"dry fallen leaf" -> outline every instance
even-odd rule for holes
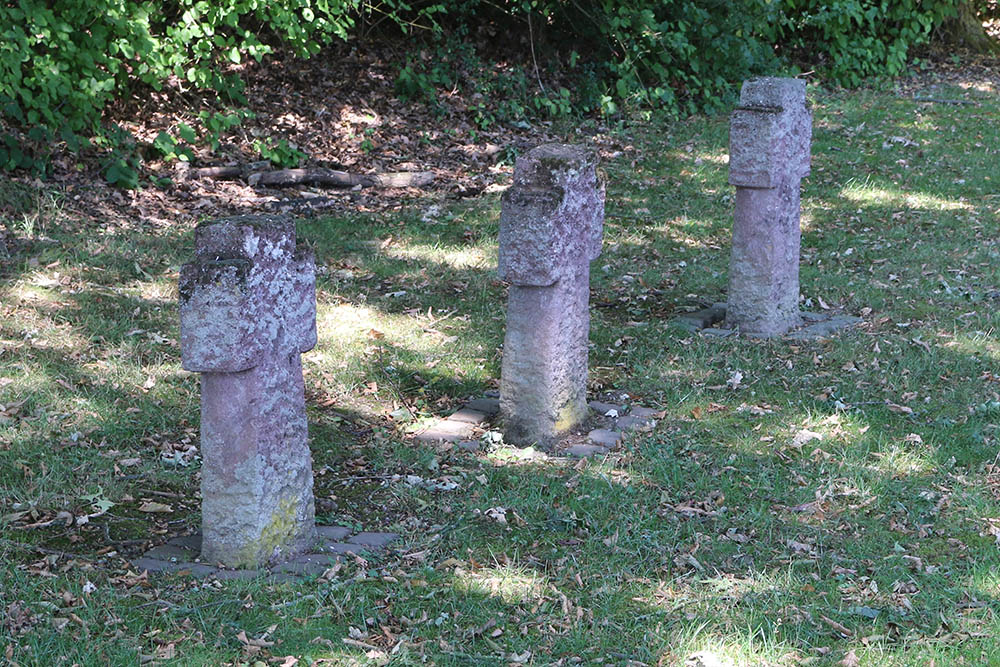
[[[173,508],[170,505],[153,501],[146,501],[137,509],[142,512],[155,513],[168,513],[173,512]]]
[[[838,665],[842,667],[858,667],[860,664],[860,660],[852,648],[845,655]]]

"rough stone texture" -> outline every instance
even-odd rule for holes
[[[629,416],[644,418],[655,418],[659,411],[655,409],[642,406],[633,406],[629,412]]]
[[[314,499],[300,354],[315,346],[315,269],[311,253],[296,248],[294,223],[279,218],[243,215],[201,223],[195,231],[196,258],[180,271],[181,363],[186,370],[202,373],[201,448],[203,459],[202,476],[203,560],[232,567],[259,567],[293,557],[309,548],[314,538]]]
[[[613,448],[620,444],[623,435],[619,432],[606,429],[595,429],[588,434],[588,438],[591,443],[600,447]]]
[[[499,245],[499,276],[510,283],[500,387],[500,409],[505,440],[511,444],[551,447],[559,437],[586,419],[588,413],[586,393],[589,329],[589,286],[590,262],[599,255],[602,241],[605,191],[603,183],[596,173],[597,156],[582,147],[549,143],[533,149],[516,161],[512,187],[505,192],[502,202]]]
[[[739,329],[742,334],[767,337],[781,335],[799,324],[800,182],[810,168],[811,114],[805,103],[805,80],[765,77],[744,82],[741,92],[740,107],[731,114],[729,183],[737,187],[731,258],[726,327]]]

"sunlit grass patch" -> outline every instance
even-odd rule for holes
[[[810,91],[816,101],[813,173],[803,183],[802,308],[856,314],[865,321],[820,341],[706,338],[669,324],[676,313],[725,298],[734,190],[726,184],[727,117],[661,121],[621,130],[633,147],[605,164],[609,179],[603,255],[592,266],[590,392],[664,413],[653,431],[630,433],[608,456],[581,461],[504,445],[491,435],[474,450],[407,437],[416,428],[497,387],[504,327],[505,286],[496,277],[497,198],[425,201],[396,213],[325,216],[299,222],[299,237],[316,251],[318,265],[318,347],[304,356],[317,511],[325,522],[404,533],[386,554],[345,560],[342,570],[304,584],[138,579],[126,563],[150,545],[198,528],[199,462],[175,454],[198,444],[198,375],[181,370],[175,309],[177,269],[191,254],[191,234],[102,228],[84,238],[45,221],[45,233],[57,241],[27,245],[5,274],[0,354],[0,495],[41,523],[62,511],[82,515],[98,491],[116,505],[83,525],[29,523],[10,519],[0,535],[0,643],[14,646],[14,661],[41,663],[40,655],[87,663],[86,647],[123,664],[175,650],[174,662],[389,661],[393,664],[988,664],[999,631],[1000,359],[994,309],[998,229],[975,189],[988,186],[995,130],[980,117],[997,112],[996,100],[979,95],[979,107],[919,104],[882,91]],[[142,502],[170,505],[162,516],[139,511]]]
[[[468,593],[495,597],[507,604],[524,604],[543,598],[547,588],[545,580],[536,572],[511,565],[499,565],[492,566],[484,566],[474,569],[455,568],[456,587]]]
[[[920,192],[905,192],[899,189],[891,189],[877,186],[871,181],[859,181],[852,178],[840,191],[840,196],[860,206],[869,207],[881,207],[892,206],[898,208],[937,211],[973,210],[972,204],[957,200],[951,200]]]
[[[451,248],[418,244],[408,244],[401,246],[392,246],[386,250],[386,256],[395,259],[403,259],[434,263],[456,269],[476,268],[486,270],[496,270],[496,247],[487,247],[471,246],[463,248]]]

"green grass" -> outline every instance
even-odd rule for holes
[[[318,255],[319,345],[304,358],[319,515],[326,521],[404,534],[397,552],[346,564],[335,576],[296,585],[141,578],[126,563],[148,545],[199,525],[197,500],[198,377],[180,369],[174,293],[179,266],[192,254],[190,229],[82,229],[47,198],[10,223],[25,245],[8,263],[0,284],[0,522],[0,654],[20,665],[281,663],[286,655],[306,664],[681,664],[696,651],[708,651],[726,664],[839,664],[851,651],[865,665],[1000,664],[994,648],[1000,632],[1000,472],[997,441],[1000,418],[1000,295],[997,94],[970,87],[952,91],[977,105],[919,104],[888,92],[809,89],[815,115],[812,174],[803,184],[802,292],[808,304],[863,315],[864,325],[827,341],[808,342],[702,339],[669,325],[670,316],[696,302],[724,300],[733,191],[726,183],[727,118],[639,121],[612,137],[620,152],[606,160],[608,203],[603,255],[593,263],[591,391],[622,393],[667,413],[653,432],[632,437],[606,461],[531,460],[504,446],[474,455],[413,444],[405,432],[498,384],[505,287],[494,279],[499,199],[490,196],[425,216],[431,201],[400,212],[302,221],[298,231]],[[95,515],[101,498],[115,504],[83,525],[27,528],[63,513]],[[406,474],[458,482],[451,493],[422,490],[392,479]],[[139,512],[147,499],[172,505],[168,515]],[[822,436],[798,447],[792,441],[804,429]],[[486,515],[494,507],[507,508],[506,525]]]

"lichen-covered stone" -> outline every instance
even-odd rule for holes
[[[726,322],[726,326],[750,335],[763,336],[781,335],[799,324],[800,180],[810,171],[811,113],[806,105],[804,80],[765,77],[745,82],[741,92],[741,106],[731,116],[730,139],[730,184],[737,186]]]
[[[180,285],[181,348],[183,368],[202,373],[201,449],[202,455],[202,559],[232,567],[259,567],[290,558],[308,549],[314,538],[314,499],[300,354],[312,348],[316,341],[314,263],[310,253],[296,248],[294,224],[277,217],[241,216],[202,223],[196,230],[196,259],[182,269]]]
[[[597,173],[597,156],[582,147],[558,144],[549,144],[537,147],[517,160],[512,186],[503,197],[500,223],[499,276],[510,283],[501,377],[500,408],[505,440],[513,444],[549,447],[561,436],[588,417],[586,394],[589,328],[589,263],[600,254],[604,212],[604,185]]]

